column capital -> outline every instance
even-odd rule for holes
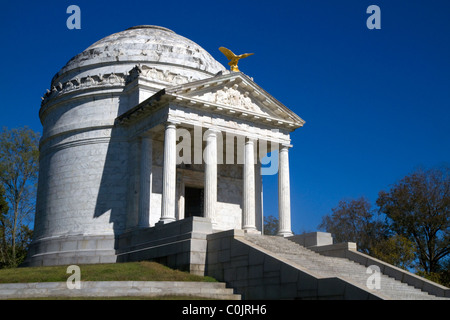
[[[165,123],[165,127],[166,129],[171,128],[176,128],[177,126],[178,124],[179,126],[179,122],[172,121],[168,121],[166,122]]]
[[[221,134],[221,131],[215,128],[210,128],[206,130],[204,134],[204,138],[213,137],[217,137],[220,132]]]
[[[245,144],[254,144],[257,139],[253,137],[250,137],[246,136],[245,139]]]
[[[284,152],[288,152],[293,146],[290,144],[281,144],[280,147],[280,152],[282,151]]]

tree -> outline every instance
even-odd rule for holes
[[[16,260],[17,264],[19,264],[25,260],[28,252],[28,248],[31,242],[33,233],[33,230],[31,229],[26,225],[22,224],[20,227],[16,236],[16,246],[15,250]]]
[[[16,250],[18,237],[21,231],[27,233],[23,230],[22,226],[30,222],[30,219],[35,208],[36,188],[38,173],[39,147],[39,134],[28,128],[23,128],[13,129],[9,130],[5,127],[0,134],[0,183],[4,186],[5,192],[5,198],[9,205],[9,210],[4,216],[2,222],[3,233],[4,240],[10,249],[7,254],[6,263],[11,266],[16,266],[18,263]]]
[[[5,192],[3,187],[4,186],[0,185],[0,268],[4,265],[6,264],[7,258],[8,247],[6,241],[5,219],[6,215],[9,210],[9,207],[4,197]]]
[[[279,220],[275,217],[271,215],[270,216],[264,217],[264,235],[277,235],[279,228]]]
[[[419,169],[405,177],[397,183],[387,192],[381,190],[377,203],[380,208],[380,212],[385,214],[392,230],[397,234],[405,237],[415,244],[420,268],[427,274],[438,272],[441,268],[440,263],[450,252],[450,168],[446,166],[426,170]]]
[[[415,248],[414,243],[405,237],[397,234],[388,238],[377,243],[374,247],[372,251],[373,256],[383,261],[401,268],[407,270],[413,267],[413,263],[415,259]]]
[[[374,218],[374,211],[370,203],[364,196],[358,199],[341,200],[336,208],[332,208],[332,214],[323,217],[318,229],[325,230],[332,234],[335,242],[356,242],[359,250],[370,255],[376,243],[386,238],[386,229],[383,223]]]
[[[441,264],[441,269],[438,273],[438,277],[437,282],[447,287],[450,287],[450,259],[448,256]]]

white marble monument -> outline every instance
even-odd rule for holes
[[[166,28],[154,26],[137,26],[109,36],[97,42],[70,60],[54,77],[43,99],[39,114],[43,127],[37,204],[34,237],[28,258],[29,265],[114,262],[118,248],[117,236],[133,230],[168,224],[194,216],[210,218],[213,231],[243,229],[249,232],[259,232],[263,229],[262,174],[278,174],[280,235],[291,236],[291,224],[289,162],[290,132],[303,125],[304,121],[260,87],[246,74],[227,70],[200,46]],[[261,169],[264,156],[271,150],[279,150],[279,159],[269,158],[270,165]]]

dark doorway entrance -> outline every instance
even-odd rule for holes
[[[196,216],[203,217],[204,195],[204,190],[203,188],[199,188],[185,187],[185,218],[193,216]]]

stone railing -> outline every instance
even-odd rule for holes
[[[311,233],[290,237],[289,240],[293,241],[308,248],[313,251],[326,256],[346,258],[352,261],[367,267],[370,266],[375,265],[379,267],[381,273],[426,292],[439,297],[450,297],[450,289],[446,287],[421,277],[402,269],[370,256],[357,251],[356,243],[350,242],[334,244],[332,239],[331,234],[323,232],[313,232]]]

